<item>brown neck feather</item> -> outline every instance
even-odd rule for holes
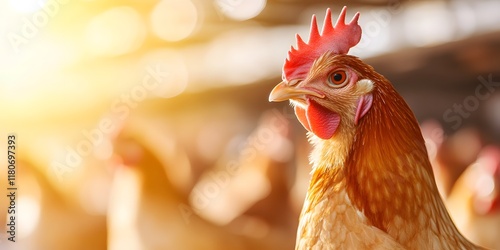
[[[410,219],[418,214],[419,205],[411,206],[404,204],[408,202],[416,202],[415,196],[426,195],[431,195],[435,190],[434,178],[423,139],[416,118],[407,104],[387,80],[377,73],[371,72],[369,79],[375,79],[376,87],[373,93],[373,106],[357,127],[351,149],[351,154],[347,157],[344,168],[348,193],[354,205],[364,212],[373,225],[385,231],[396,214],[404,220]]]

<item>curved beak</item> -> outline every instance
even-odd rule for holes
[[[295,86],[290,86],[284,81],[283,81],[274,87],[269,96],[269,102],[276,102],[285,101],[291,99],[296,99],[300,97],[302,97],[302,99],[307,95],[315,96],[321,98],[322,98],[326,97],[322,94],[312,90]]]

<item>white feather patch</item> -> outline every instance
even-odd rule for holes
[[[357,91],[361,93],[359,94],[366,94],[371,92],[374,88],[374,84],[372,80],[368,79],[361,79],[363,80],[359,80],[356,84],[357,84]]]

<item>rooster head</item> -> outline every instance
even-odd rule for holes
[[[332,17],[330,9],[327,9],[326,15],[321,34],[318,29],[316,18],[313,14],[308,44],[304,42],[301,37],[297,35],[297,48],[291,47],[283,68],[283,81],[274,88],[269,97],[269,101],[281,101],[290,100],[295,110],[296,116],[304,127],[318,137],[325,140],[332,138],[339,127],[346,126],[351,127],[357,125],[360,120],[370,109],[372,105],[374,84],[370,77],[371,67],[363,63],[356,57],[347,55],[348,51],[360,41],[361,35],[361,29],[357,22],[359,17],[358,12],[347,25],[345,21],[346,7],[344,7],[335,25],[332,25]]]

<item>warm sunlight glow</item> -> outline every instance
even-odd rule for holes
[[[145,27],[141,15],[135,10],[129,7],[116,7],[93,18],[87,27],[86,34],[87,47],[90,52],[98,55],[111,56],[124,54],[135,50],[141,45],[145,37]]]
[[[164,0],[156,5],[150,16],[151,25],[154,33],[163,40],[170,41],[178,41],[184,39],[190,35],[194,30],[198,21],[198,13],[196,7],[191,1],[185,0]]]
[[[252,28],[250,29],[243,29],[237,30],[223,34],[211,42],[208,47],[204,68],[206,71],[202,78],[217,79],[222,79],[214,84],[245,84],[253,82],[263,78],[271,72],[279,74],[276,69],[282,66],[282,58],[278,59],[272,56],[273,49],[278,49],[272,38],[272,34],[261,28]]]
[[[31,196],[21,196],[18,201],[19,207],[19,213],[23,215],[19,217],[18,221],[19,225],[19,234],[21,238],[29,236],[36,228],[38,224],[40,217],[40,201]]]
[[[219,11],[221,13],[229,18],[241,21],[250,19],[256,17],[263,10],[266,5],[266,0],[215,0],[216,4]]]
[[[177,51],[169,49],[161,49],[163,50],[158,50],[146,55],[143,59],[143,62],[146,66],[146,70],[151,78],[147,81],[155,84],[152,94],[159,97],[170,98],[178,95],[185,91],[188,83],[188,73],[185,60],[182,54]]]
[[[43,5],[44,6],[47,1],[48,0],[9,0],[9,4],[12,9],[13,10],[20,13],[32,13],[41,9]]]

